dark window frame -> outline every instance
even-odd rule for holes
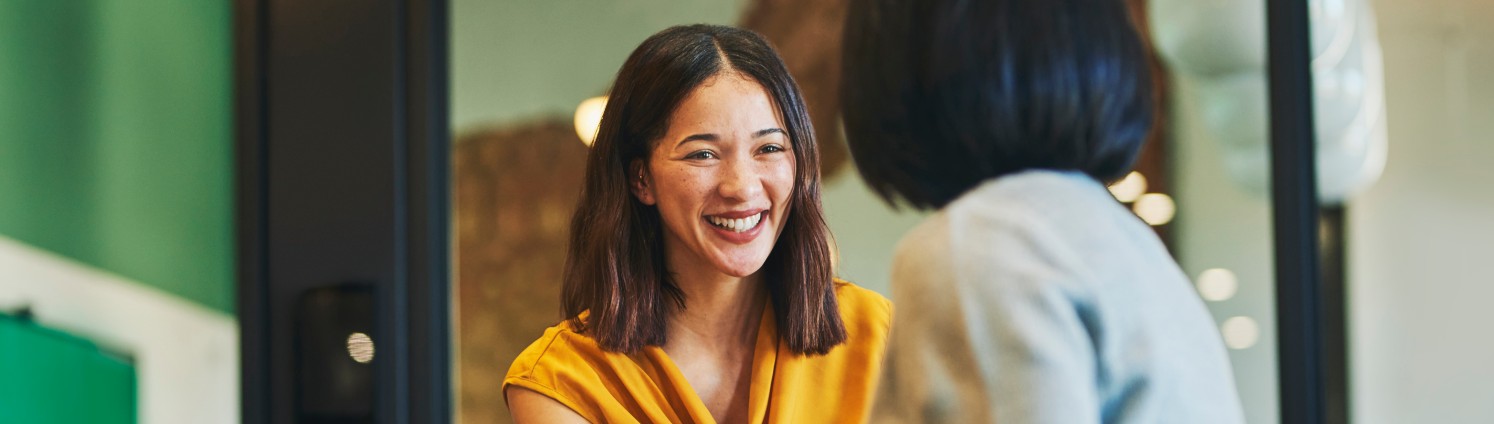
[[[1347,334],[1343,264],[1343,208],[1334,207],[1320,208],[1317,194],[1315,152],[1316,138],[1313,107],[1313,82],[1311,62],[1309,4],[1299,0],[1268,0],[1266,4],[1270,125],[1271,180],[1276,287],[1278,376],[1281,422],[1287,424],[1310,423],[1349,423],[1349,404]],[[1327,252],[1321,249],[1320,231],[1328,235]],[[1322,263],[1324,256],[1332,262]]]
[[[310,290],[352,283],[369,286],[377,298],[371,319],[377,355],[371,365],[374,380],[370,416],[379,423],[450,423],[453,411],[450,354],[450,228],[447,1],[441,0],[234,0],[234,36],[238,314],[241,336],[241,410],[244,423],[295,422],[296,399],[294,307],[299,296]]]

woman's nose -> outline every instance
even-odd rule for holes
[[[723,174],[718,190],[720,195],[730,200],[745,201],[761,196],[763,192],[761,173],[751,160],[734,160],[727,163],[723,170]]]

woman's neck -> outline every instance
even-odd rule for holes
[[[663,349],[697,396],[718,422],[745,422],[758,331],[767,297],[767,291],[760,276],[735,277],[696,267],[694,275],[683,269],[672,269],[674,282],[684,294],[685,306],[675,309],[668,321]]]
[[[736,350],[743,345],[751,346],[755,341],[756,330],[760,322],[767,293],[760,276],[756,274],[745,277],[735,277],[718,273],[703,275],[687,275],[675,273],[675,283],[684,294],[685,307],[674,311],[669,322],[667,337],[669,344],[681,347],[675,341],[687,343],[695,348]]]

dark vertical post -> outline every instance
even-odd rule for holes
[[[451,419],[449,260],[449,136],[447,113],[447,0],[235,0],[235,75],[238,183],[239,310],[242,352],[242,413],[244,424],[306,422],[450,423]]]
[[[1322,315],[1323,296],[1321,292],[1317,242],[1318,222],[1314,152],[1315,143],[1308,1],[1303,0],[1267,0],[1270,106],[1272,186],[1275,258],[1281,422],[1287,424],[1321,423],[1326,421],[1323,369],[1325,348]]]
[[[411,393],[411,423],[451,423],[453,410],[450,352],[451,337],[450,306],[452,301],[450,293],[450,159],[450,140],[448,68],[448,0],[409,0],[405,13],[405,48],[403,52],[406,114],[406,171],[410,176],[405,187],[409,226],[406,240],[410,247],[408,254],[409,311],[411,315],[410,344],[415,347],[410,353]]]
[[[1348,349],[1346,253],[1346,233],[1345,208],[1341,205],[1324,205],[1321,209],[1319,240],[1321,249],[1323,310],[1325,347],[1324,377],[1327,424],[1345,424],[1351,421],[1349,409],[1350,390],[1349,381],[1350,359]]]
[[[266,277],[267,218],[264,207],[267,198],[265,123],[265,39],[264,2],[255,0],[235,0],[233,4],[234,56],[236,203],[235,211],[237,256],[236,270],[237,288],[236,308],[240,338],[240,408],[243,423],[268,423],[268,313]]]

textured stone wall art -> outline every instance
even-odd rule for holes
[[[511,419],[500,390],[502,381],[513,359],[548,327],[562,320],[559,299],[569,222],[580,192],[587,148],[581,143],[569,119],[560,118],[506,128],[475,131],[460,137],[453,147],[456,248],[457,372],[460,423],[508,423]]]

